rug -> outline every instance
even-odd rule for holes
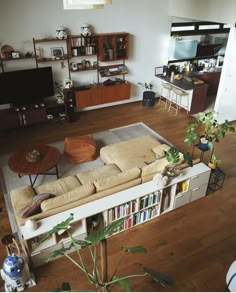
[[[160,141],[160,142],[170,144],[170,143],[150,128],[140,121],[139,123],[137,123],[118,128],[108,130],[92,134],[97,146],[97,153],[98,155],[96,160],[90,162],[75,164],[68,162],[64,154],[64,142],[62,141],[51,144],[49,144],[59,149],[62,155],[61,159],[58,165],[58,169],[60,178],[76,174],[83,171],[91,170],[104,165],[103,161],[100,158],[99,154],[102,147],[108,145],[128,140],[142,136],[146,135],[150,135]],[[19,178],[17,174],[10,170],[7,163],[9,155],[4,155],[6,156],[0,158],[0,162],[1,170],[0,174],[1,184],[7,209],[12,230],[13,233],[17,232],[17,226],[13,215],[13,211],[9,195],[9,193],[11,190],[24,185],[30,185],[29,178],[28,176],[24,176]],[[46,182],[56,180],[56,176],[52,175],[52,176],[39,175],[35,184],[35,186],[39,185]]]

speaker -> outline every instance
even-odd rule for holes
[[[75,111],[75,90],[72,88],[70,89],[65,90],[64,94],[65,98],[65,105],[67,118],[69,122],[74,122],[76,121],[76,117],[77,115]]]

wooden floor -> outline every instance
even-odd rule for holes
[[[109,259],[109,267],[113,268],[120,254],[120,246],[144,245],[149,251],[146,255],[132,255],[127,258],[125,263],[119,272],[120,275],[139,272],[141,264],[166,273],[171,276],[175,283],[172,289],[166,289],[146,279],[139,278],[132,281],[132,291],[208,291],[213,292],[225,290],[225,276],[230,265],[236,258],[236,235],[235,231],[236,223],[236,171],[235,164],[236,134],[229,134],[216,148],[217,154],[222,161],[221,168],[227,173],[223,188],[218,191],[199,200],[177,209],[160,217],[121,233],[108,240]],[[67,136],[88,134],[133,123],[142,121],[154,130],[181,149],[191,151],[191,147],[186,147],[183,143],[185,128],[192,119],[183,112],[176,117],[172,112],[168,113],[161,104],[151,108],[143,107],[140,102],[127,104],[80,113],[77,122],[69,124],[68,122],[44,124],[24,129],[8,131],[0,136],[1,154],[10,152],[26,145],[55,142],[63,139]],[[61,258],[34,271],[38,284],[27,291],[51,291],[64,281],[70,281],[73,290],[92,290],[82,274],[67,260]],[[3,199],[2,194],[0,204],[1,210],[0,237],[11,232]],[[0,243],[0,264],[5,257],[5,247]],[[88,259],[89,255],[84,251],[85,258]],[[0,289],[3,289],[3,283],[1,279]]]

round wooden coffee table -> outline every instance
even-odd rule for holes
[[[38,175],[56,175],[58,179],[59,177],[57,164],[58,165],[59,160],[60,162],[61,155],[60,151],[56,148],[49,145],[39,145],[34,147],[26,148],[23,150],[15,152],[11,155],[8,161],[8,165],[11,170],[16,173],[17,173],[20,178],[24,175],[28,175],[29,177],[32,188],[37,179]],[[34,151],[32,150],[36,150],[40,152],[40,156],[39,160],[35,162],[31,162],[27,161],[26,157],[29,152]],[[49,170],[53,168],[55,168],[55,172],[46,173]],[[34,181],[32,178],[32,175],[35,175]]]

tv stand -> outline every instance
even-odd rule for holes
[[[39,123],[47,122],[51,120],[60,120],[65,119],[70,122],[74,122],[76,119],[76,114],[74,110],[75,102],[74,93],[74,89],[69,89],[71,90],[66,90],[64,94],[65,98],[65,102],[60,104],[55,101],[51,102],[47,101],[39,103],[37,107],[34,105],[29,105],[24,107],[25,109],[21,106],[17,107],[13,106],[8,109],[0,110],[0,130],[12,129],[17,128],[30,126]]]
[[[8,108],[10,109],[6,109],[0,110],[0,130],[15,128],[19,128],[21,126],[19,118],[18,113],[15,112],[13,108]]]

